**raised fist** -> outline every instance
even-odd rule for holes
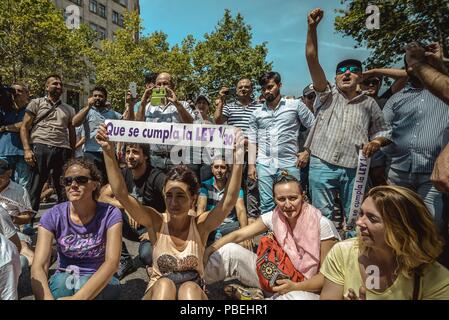
[[[324,11],[320,8],[315,8],[317,9],[313,9],[308,15],[308,25],[311,27],[315,27],[319,24],[322,19],[324,15]]]

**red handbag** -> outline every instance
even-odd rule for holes
[[[262,289],[268,292],[273,292],[272,287],[277,286],[276,281],[282,279],[288,279],[294,282],[301,282],[305,279],[303,274],[296,270],[287,254],[281,247],[275,239],[273,234],[270,234],[261,238],[258,246],[257,253],[258,258],[256,262],[256,270],[261,288]]]

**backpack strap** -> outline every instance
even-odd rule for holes
[[[62,103],[60,100],[55,104],[44,114],[40,117],[36,119],[35,120],[32,125],[33,127],[35,126],[44,119],[46,118],[59,107]]]

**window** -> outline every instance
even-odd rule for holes
[[[79,92],[74,91],[70,90],[67,90],[67,98],[66,100],[67,104],[68,104],[78,110],[80,109],[80,96]]]
[[[90,0],[89,6],[89,10],[92,12],[97,13],[97,1],[95,0]]]
[[[112,22],[115,24],[119,24],[119,13],[115,11],[113,11],[112,14]]]
[[[105,5],[101,4],[99,4],[98,7],[98,15],[99,15],[104,18],[106,18],[106,9]]]
[[[113,1],[125,7],[128,7],[128,0],[115,0]]]
[[[72,2],[78,5],[78,6],[82,6],[82,2],[84,1],[80,0],[69,0]]]
[[[105,28],[98,26],[97,31],[99,35],[100,40],[105,40],[107,37],[107,32]]]
[[[113,11],[112,16],[112,21],[113,23],[122,27],[124,26],[124,19],[123,15],[122,15],[115,11]]]

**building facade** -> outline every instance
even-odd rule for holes
[[[80,22],[86,24],[98,33],[99,39],[108,39],[113,40],[116,30],[123,27],[123,14],[127,11],[131,12],[136,11],[140,14],[140,7],[139,0],[52,0],[67,19],[66,10],[69,6],[75,5],[79,7],[80,17]],[[92,85],[91,83],[93,79],[83,79],[79,85],[65,84],[65,90],[63,98],[68,104],[76,108],[82,107],[86,102]]]

